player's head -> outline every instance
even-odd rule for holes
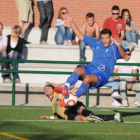
[[[59,10],[58,15],[58,19],[62,19],[61,20],[65,19],[68,12],[68,11],[66,7],[61,7]]]
[[[126,48],[128,49],[124,52],[126,52],[126,56],[125,60],[128,61],[129,60],[131,56],[131,52],[129,48]]]
[[[0,36],[2,33],[3,29],[3,25],[0,21]]]
[[[44,90],[44,94],[48,97],[52,96],[54,93],[54,86],[50,85],[52,84],[47,84],[46,86],[45,84]]]
[[[111,36],[112,34],[110,30],[105,28],[101,31],[101,39],[104,46],[107,47],[110,45],[111,41]]]
[[[120,10],[118,6],[116,5],[114,5],[111,10],[112,17],[115,21],[116,20],[119,18]]]
[[[86,19],[89,26],[92,26],[94,23],[94,14],[89,12],[89,13],[86,14]]]

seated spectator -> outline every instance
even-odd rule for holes
[[[82,32],[83,34],[87,34],[89,36],[93,38],[94,37],[97,39],[99,39],[100,35],[100,29],[99,24],[95,21],[94,16],[94,14],[92,13],[87,13],[86,17],[86,21],[82,24]],[[86,49],[86,44],[82,41],[81,40],[79,45],[80,51],[80,61],[86,61],[85,51]]]
[[[20,35],[22,30],[21,26],[17,25],[16,25],[12,27],[12,30],[11,35],[6,36],[8,37],[7,51],[6,49],[7,54],[7,58],[13,60],[19,59],[19,54],[22,53],[23,43],[23,39],[18,36]],[[15,81],[16,83],[20,83],[20,78],[17,72],[15,75],[16,80]],[[10,63],[10,69],[13,69],[13,63]],[[18,63],[16,63],[16,70],[18,70]]]
[[[54,23],[57,29],[55,36],[55,41],[57,45],[72,45],[72,42],[71,42],[73,34],[73,28],[72,30],[71,26],[66,19],[66,14],[67,16],[68,11],[65,7],[61,7],[59,10],[58,15],[58,19],[54,22],[56,23]]]
[[[40,45],[41,44],[47,44],[45,45],[49,44],[47,42],[48,36],[48,32],[51,25],[51,23],[53,16],[53,12],[54,14],[53,9],[53,5],[52,0],[37,0],[37,5],[40,15],[40,22],[39,27],[41,31]]]
[[[3,29],[3,25],[0,21],[0,58],[3,59],[7,59],[6,48],[7,50],[7,37],[6,36],[2,34]],[[8,64],[4,62],[1,62],[1,70],[7,70],[8,66]],[[6,82],[10,82],[12,81],[8,79],[10,78],[5,78],[6,75],[7,77],[8,73],[2,73],[3,81]]]
[[[126,41],[131,42],[132,45],[136,47],[138,47],[138,45],[136,43],[136,28],[133,22],[132,23],[132,18],[129,10],[127,9],[122,9],[121,16],[121,17],[125,24],[126,30],[125,31],[125,35]]]
[[[16,1],[17,10],[18,8],[19,18],[19,24],[22,28],[22,31],[20,37],[23,38],[25,37],[25,33],[28,28],[29,27],[32,22],[33,24],[33,15],[32,4],[33,0],[16,0],[15,3]],[[30,42],[27,42],[25,39],[24,43],[28,43]]]
[[[126,48],[130,48],[128,49],[133,50],[134,48],[134,46],[129,42],[125,40],[124,41],[125,33],[125,26],[124,21],[120,18],[119,13],[120,15],[120,10],[118,6],[116,5],[115,4],[112,8],[111,13],[112,11],[112,16],[106,19],[103,25],[103,28],[106,28],[111,30],[112,34],[112,40],[113,42],[115,37],[119,37],[122,41],[121,45]]]
[[[112,90],[117,91],[116,93],[115,91],[112,95],[115,99],[116,95],[118,99],[119,94],[118,93],[117,94],[118,90],[120,90],[120,92],[122,100],[122,106],[127,107],[129,106],[128,99],[126,94],[127,90],[132,90],[136,92],[135,102],[134,103],[134,107],[140,107],[140,84],[138,80],[137,82],[137,76],[114,76],[116,84],[116,87],[114,86],[113,85],[114,89]],[[113,72],[115,73],[119,72],[117,73],[132,73],[137,74],[138,72],[138,67],[136,66],[117,65],[116,65]],[[116,62],[119,63],[135,63],[135,61],[134,61],[130,58],[131,56],[131,52],[128,48],[126,52],[127,56],[126,54],[126,59],[120,59]]]

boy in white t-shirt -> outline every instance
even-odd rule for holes
[[[114,91],[120,89],[120,92],[122,100],[122,105],[126,107],[129,106],[128,99],[126,93],[127,90],[132,90],[136,92],[136,95],[134,105],[136,107],[140,107],[140,84],[138,80],[137,76],[114,76],[114,77],[116,81],[117,87],[116,85],[117,89],[113,89]],[[113,73],[130,73],[137,74],[138,72],[138,67],[136,66],[132,66],[128,65],[130,66],[122,65],[116,65],[114,69]],[[131,52],[128,48],[126,52],[127,55],[125,59],[120,59],[116,62],[119,63],[137,63],[131,59],[130,60],[131,55]],[[117,91],[112,94],[112,98],[113,96],[114,98],[119,96]]]

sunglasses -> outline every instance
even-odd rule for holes
[[[119,13],[112,13],[112,15],[119,15]]]
[[[129,56],[132,54],[125,54]]]
[[[61,13],[64,15],[68,13],[66,12]]]

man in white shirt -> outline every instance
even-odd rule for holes
[[[3,29],[3,25],[0,21],[0,59],[7,59],[7,55],[6,51],[7,47],[7,36],[6,36],[2,34]],[[7,82],[5,83],[10,82],[12,81],[8,78],[10,77],[7,77],[8,73],[2,73],[3,81],[3,82]],[[8,68],[7,63],[3,62],[2,62],[1,65],[1,69],[3,70],[7,70],[7,66]]]
[[[120,92],[122,100],[122,105],[126,107],[129,106],[128,99],[126,94],[127,90],[132,90],[136,92],[136,94],[135,101],[133,106],[136,107],[140,107],[140,84],[138,80],[137,76],[114,76],[114,77],[116,81],[117,87],[116,85],[117,89],[113,89],[114,91],[116,90],[118,91],[118,87],[120,90]],[[130,66],[122,65],[116,65],[113,72],[116,73],[130,73],[137,74],[138,72],[138,67],[136,66],[132,66],[128,65]],[[120,59],[116,62],[119,63],[137,63],[130,58],[131,56],[131,51],[128,49],[127,48],[126,54],[126,58],[124,59]],[[112,97],[119,96],[118,93],[118,92],[114,92],[112,95]]]

